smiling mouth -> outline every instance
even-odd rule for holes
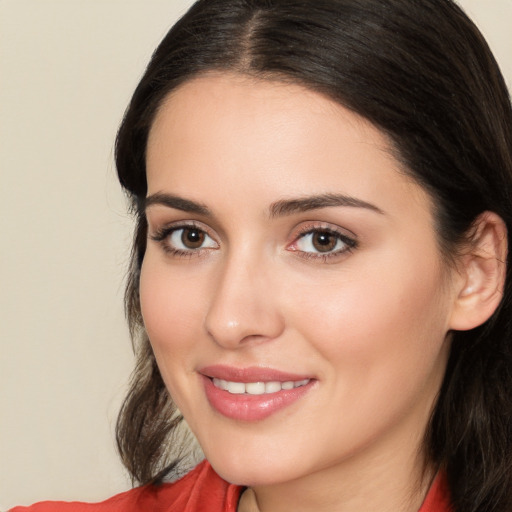
[[[229,381],[217,378],[212,378],[213,385],[217,388],[228,392],[232,394],[263,395],[276,393],[283,390],[289,390],[307,385],[311,379],[305,379],[294,381],[286,381],[282,382],[278,381],[261,382],[243,382]]]
[[[201,374],[207,399],[214,410],[224,416],[234,420],[248,422],[263,420],[298,401],[316,387],[317,379],[300,375],[296,375],[271,369],[259,368],[258,367],[241,369],[223,366],[202,368]]]

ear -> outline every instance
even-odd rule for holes
[[[456,300],[451,316],[450,329],[455,330],[469,330],[482,324],[492,316],[502,299],[506,273],[507,243],[507,228],[502,218],[493,212],[486,211],[477,217],[472,227],[468,241],[468,247],[459,258],[459,279],[457,279]]]

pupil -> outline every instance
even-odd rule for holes
[[[184,245],[188,248],[197,248],[201,246],[204,240],[204,236],[205,236],[203,232],[197,229],[184,229],[182,236],[182,241]]]
[[[335,247],[336,243],[336,239],[331,233],[325,232],[318,232],[313,235],[313,244],[316,249],[321,252],[327,252],[331,250]]]

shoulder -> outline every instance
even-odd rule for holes
[[[207,461],[204,461],[176,482],[156,486],[150,485],[139,487],[117,495],[99,503],[65,502],[41,502],[28,507],[16,507],[9,512],[132,512],[169,512],[172,505],[172,512],[235,512],[242,488],[228,483],[218,476]]]

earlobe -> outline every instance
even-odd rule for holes
[[[471,236],[468,242],[468,248],[461,257],[459,263],[460,280],[450,323],[450,330],[469,330],[482,324],[491,317],[501,301],[505,282],[507,250],[507,229],[503,219],[493,212],[484,212],[477,218],[472,227]]]

